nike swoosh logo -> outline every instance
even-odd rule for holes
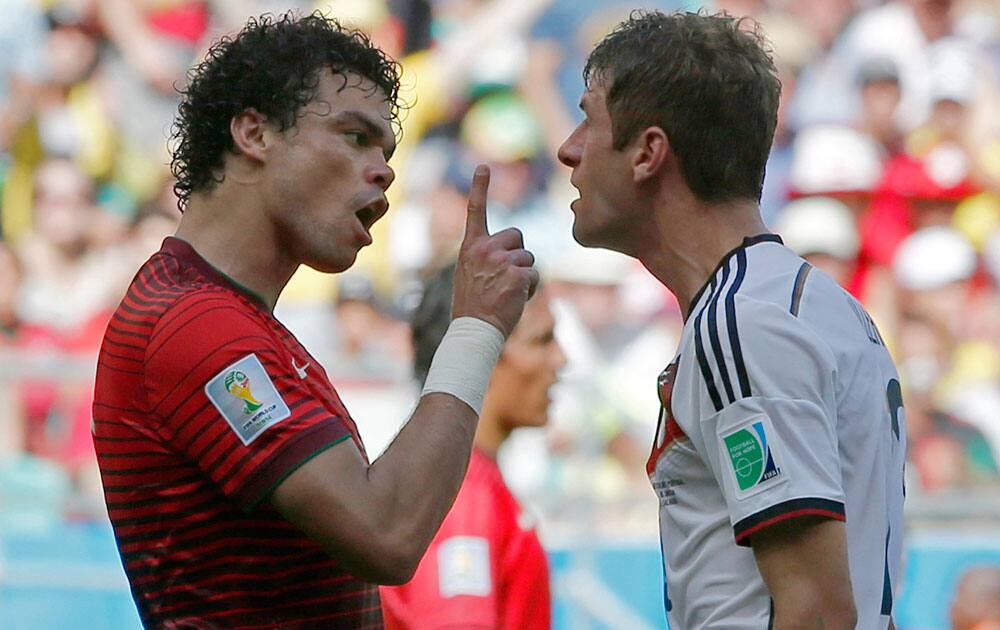
[[[307,363],[301,367],[297,365],[295,360],[293,357],[292,361],[292,365],[298,375],[300,379],[304,379],[308,376],[306,370],[310,367],[311,363]]]

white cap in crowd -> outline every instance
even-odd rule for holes
[[[787,246],[801,256],[820,253],[830,255],[840,259],[851,260],[856,256],[859,248],[859,239],[852,212],[843,202],[829,197],[815,196],[795,200],[786,205],[778,217],[775,229]]]
[[[975,97],[977,81],[972,51],[964,42],[954,36],[937,41],[928,50],[930,65],[929,72],[932,102],[947,100],[968,105]]]
[[[874,189],[882,174],[882,154],[874,140],[861,132],[847,127],[834,125],[820,125],[804,129],[797,136],[793,146],[793,159],[790,174],[790,186],[794,194],[801,195],[868,193]]]
[[[893,272],[897,281],[902,287],[912,290],[928,290],[943,287],[951,283],[968,279],[974,274],[977,265],[975,250],[965,237],[951,227],[943,226],[933,226],[916,231],[904,240],[897,251],[893,263]]]
[[[564,248],[560,255],[552,257],[543,267],[543,277],[547,280],[569,282],[576,284],[601,285],[619,285],[624,279],[632,263],[627,256],[610,250],[584,247],[574,242],[564,244]]]

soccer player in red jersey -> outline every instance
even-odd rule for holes
[[[191,74],[175,125],[172,164],[183,217],[178,230],[138,272],[108,327],[99,358],[94,409],[94,438],[109,512],[123,564],[144,625],[160,628],[373,628],[383,626],[377,585],[407,582],[448,510],[465,475],[484,391],[496,360],[538,279],[517,229],[488,234],[484,212],[489,170],[477,168],[456,275],[451,324],[433,361],[422,397],[408,423],[378,461],[369,462],[353,421],[321,367],[271,313],[280,292],[300,264],[333,273],[349,269],[360,249],[371,243],[370,226],[387,211],[385,192],[394,176],[387,162],[395,146],[398,68],[364,37],[318,15],[253,19],[242,32],[215,45]]]
[[[548,301],[540,294],[527,304],[522,318],[512,333],[493,372],[485,398],[467,475],[455,502],[410,583],[381,589],[386,625],[389,630],[427,630],[439,628],[494,628],[525,630],[547,630],[551,625],[551,602],[547,560],[534,528],[533,519],[524,512],[506,485],[495,460],[498,449],[515,427],[542,426],[548,421],[549,391],[566,360],[554,336],[554,318]],[[446,268],[429,282],[414,317],[415,372],[420,376],[427,373],[429,361],[448,326],[453,267]]]

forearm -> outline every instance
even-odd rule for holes
[[[383,455],[371,465],[365,462],[359,450],[349,441],[343,441],[314,457],[287,477],[275,490],[271,498],[274,507],[339,561],[344,568],[360,579],[379,584],[400,584],[409,580],[451,505],[464,478],[476,425],[476,414],[470,406],[448,394],[432,393],[423,397],[409,421]]]
[[[395,544],[403,546],[408,556],[415,555],[414,564],[422,556],[454,501],[466,473],[478,418],[470,406],[447,393],[430,393],[423,396],[410,419],[384,453],[369,467],[367,475],[374,509]]]

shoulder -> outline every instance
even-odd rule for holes
[[[779,371],[788,371],[797,369],[796,357],[805,358],[831,367],[836,364],[835,356],[828,339],[824,336],[822,328],[814,322],[792,313],[787,305],[746,295],[737,296],[735,310],[738,328],[741,335],[738,343],[745,359],[757,366]]]
[[[182,331],[195,332],[206,340],[230,338],[237,334],[255,331],[264,331],[268,328],[254,309],[238,296],[228,289],[212,285],[186,286],[179,295],[174,296],[164,310],[157,323],[154,333],[171,331],[176,333]]]
[[[697,416],[711,415],[742,399],[754,397],[779,398],[811,398],[817,390],[825,389],[824,383],[833,379],[836,369],[836,358],[829,345],[813,328],[791,313],[786,304],[738,292],[727,304],[727,308],[694,322],[686,357],[682,361],[686,378],[704,384],[693,390],[682,385],[681,391],[698,392],[693,402]]]
[[[276,351],[278,345],[273,332],[251,306],[227,289],[213,285],[189,286],[170,301],[157,320],[150,334],[145,357],[147,378],[157,379],[157,375],[170,378],[219,368],[221,364],[249,353],[264,353]]]

